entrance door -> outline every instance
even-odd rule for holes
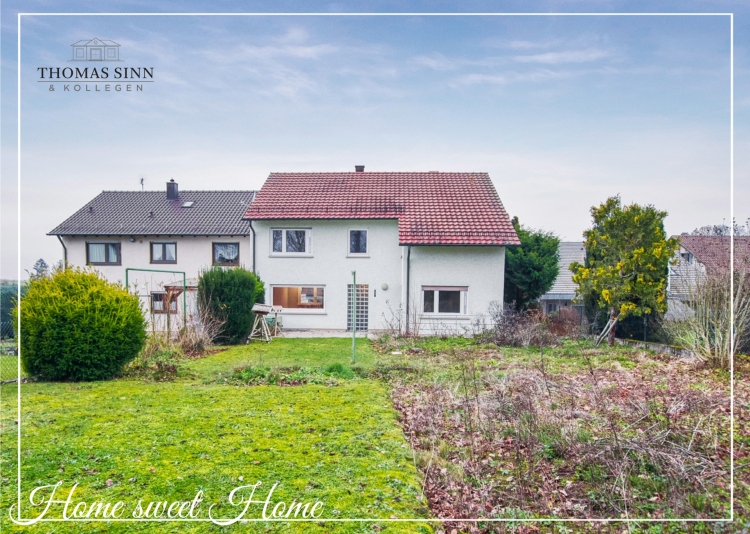
[[[356,305],[356,331],[368,331],[369,304],[369,284],[357,284]],[[347,330],[352,332],[353,302],[353,297],[352,284],[348,284],[347,323]]]
[[[102,59],[102,49],[100,48],[92,48],[90,53],[91,55],[91,60],[97,60],[101,61]]]

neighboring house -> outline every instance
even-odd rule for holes
[[[126,282],[126,268],[176,272],[130,271],[127,276],[130,289],[142,297],[151,318],[165,326],[167,312],[182,317],[183,310],[187,308],[188,321],[195,321],[197,279],[201,270],[212,265],[229,266],[246,265],[252,269],[252,242],[250,224],[242,218],[255,195],[255,191],[181,191],[173,180],[167,183],[166,191],[104,191],[49,233],[58,237],[62,245],[66,263],[73,266],[93,266],[109,280]],[[183,272],[186,279],[186,294],[182,296]]]
[[[672,237],[680,240],[680,247],[676,254],[677,263],[670,266],[668,284],[668,305],[667,318],[679,318],[692,313],[688,304],[692,299],[692,295],[699,280],[709,274],[729,271],[731,236],[703,236],[683,235]],[[734,260],[735,270],[743,270],[750,273],[750,237],[734,237]]]
[[[252,225],[255,238],[255,269],[266,286],[266,303],[283,306],[282,323],[286,329],[351,329],[352,271],[357,271],[357,330],[381,330],[398,326],[413,333],[464,332],[476,321],[487,321],[490,302],[503,302],[505,247],[521,245],[519,239],[487,173],[397,172],[365,172],[362,165],[353,172],[315,173],[271,173],[244,216]]]
[[[558,250],[558,263],[559,273],[551,289],[539,298],[543,313],[548,314],[556,312],[562,308],[574,308],[580,313],[582,313],[583,307],[583,303],[574,302],[577,286],[573,281],[573,274],[570,270],[570,265],[575,262],[585,263],[585,250],[583,242],[560,242]]]
[[[73,54],[72,61],[119,61],[119,49],[120,45],[110,40],[104,40],[96,38],[89,40],[81,40],[71,45]]]

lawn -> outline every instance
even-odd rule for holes
[[[498,518],[613,517],[684,518],[721,518],[728,514],[728,375],[687,362],[628,347],[594,348],[587,343],[560,338],[554,347],[499,347],[464,338],[385,339],[376,342],[357,339],[357,366],[351,366],[351,339],[284,339],[231,347],[203,358],[185,360],[173,381],[159,382],[142,375],[95,383],[22,383],[22,485],[26,501],[31,488],[61,480],[66,488],[78,481],[78,500],[124,501],[131,511],[135,502],[191,500],[198,489],[228,517],[234,509],[227,501],[232,488],[261,481],[265,489],[278,482],[273,501],[323,501],[326,518],[364,518],[493,517]],[[267,532],[394,532],[471,531],[468,523],[384,522],[373,523],[318,521],[311,523],[260,523],[222,527],[208,523],[172,524],[109,523],[47,524],[65,532],[232,532],[240,529]],[[7,521],[7,508],[16,497],[16,383],[1,387],[2,527],[10,531],[24,530]],[[748,510],[748,404],[750,396],[745,365],[736,384],[736,515]],[[631,524],[631,532],[708,531],[699,523]],[[681,459],[683,475],[658,459],[665,454]],[[596,532],[598,527],[584,522],[567,531]],[[555,524],[536,523],[541,532],[560,532]],[[527,528],[518,523],[503,526],[517,532]],[[732,531],[728,525],[716,524],[715,532]],[[493,525],[478,523],[483,533]],[[701,481],[700,468],[710,475]]]
[[[191,500],[199,489],[229,517],[239,512],[228,504],[228,494],[234,487],[262,481],[265,489],[278,482],[273,501],[323,501],[324,518],[426,518],[430,511],[418,499],[421,489],[412,454],[389,400],[387,386],[380,381],[355,378],[337,381],[335,386],[307,385],[293,387],[228,385],[222,378],[231,376],[234,368],[252,364],[273,367],[315,367],[351,362],[351,339],[278,339],[269,344],[238,346],[203,359],[188,361],[189,372],[175,382],[158,382],[128,379],[88,383],[27,383],[22,385],[22,488],[28,516],[28,492],[34,487],[62,481],[65,489],[78,482],[77,500],[124,501],[130,511],[139,499],[167,501]],[[16,384],[2,386],[2,527],[10,531],[25,530],[7,521],[8,506],[16,499]],[[311,523],[262,523],[262,531],[334,532],[432,532],[428,523],[315,522]],[[173,532],[176,524],[130,523],[75,523],[75,532],[136,532]],[[179,532],[225,532],[244,529],[248,526],[221,527],[208,523],[180,524]],[[366,339],[359,342],[362,365],[373,366],[375,355]],[[260,509],[247,514],[259,518]],[[72,531],[68,523],[63,530]]]

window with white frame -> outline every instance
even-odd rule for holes
[[[308,255],[312,253],[311,245],[312,235],[311,229],[299,229],[286,228],[282,229],[272,229],[271,234],[271,255]]]
[[[459,315],[467,314],[467,287],[461,287],[423,286],[422,290],[423,304],[423,312],[426,314],[448,314]]]
[[[325,288],[322,286],[272,286],[272,304],[275,306],[281,306],[285,311],[290,310],[302,310],[323,311],[325,308]]]
[[[349,255],[354,256],[366,256],[368,253],[368,231],[361,229],[353,229],[349,231]]]

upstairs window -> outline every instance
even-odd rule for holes
[[[151,263],[170,263],[174,264],[177,263],[176,258],[176,243],[163,243],[151,242]]]
[[[239,243],[213,243],[213,265],[224,266],[235,266],[239,265]]]
[[[681,256],[683,260],[692,265],[694,258],[693,254],[688,252],[689,253],[682,253]]]
[[[367,230],[349,230],[349,255],[368,255],[368,234]]]
[[[423,312],[427,314],[467,314],[467,287],[423,287]]]
[[[121,265],[120,250],[120,243],[86,243],[87,263],[89,265]]]
[[[306,255],[311,254],[311,229],[272,229],[271,236],[271,255],[287,254],[294,255]]]

